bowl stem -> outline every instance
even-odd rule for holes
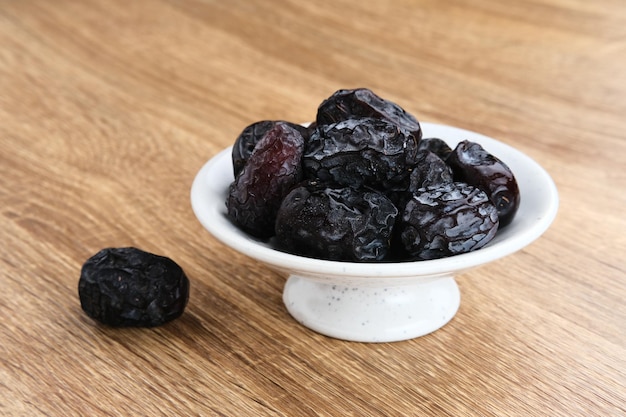
[[[442,327],[454,317],[460,305],[460,294],[459,289],[453,277],[443,277],[428,281],[418,281],[397,285],[374,285],[370,283],[358,285],[343,286],[320,280],[291,275],[286,282],[283,294],[283,300],[288,311],[301,324],[319,333],[338,339],[361,342],[392,342],[410,339],[425,335]]]

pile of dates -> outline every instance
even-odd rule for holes
[[[226,204],[229,218],[242,230],[257,238],[267,240],[279,250],[318,259],[364,262],[430,260],[477,250],[492,240],[498,229],[511,222],[520,203],[519,190],[513,174],[506,164],[474,142],[462,141],[453,149],[441,138],[422,138],[422,130],[416,118],[394,103],[378,96],[367,88],[338,91],[320,104],[315,122],[306,127],[284,121],[259,121],[245,128],[233,145],[232,156],[235,179],[229,188]]]

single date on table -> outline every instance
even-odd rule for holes
[[[158,326],[175,319],[182,315],[189,298],[189,281],[181,267],[169,258],[149,253],[133,247],[107,248],[100,251],[85,262],[82,268],[78,287],[81,306],[88,316],[104,324],[115,327],[149,327]]]

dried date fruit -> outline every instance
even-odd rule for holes
[[[411,169],[411,173],[406,183],[400,184],[396,187],[392,188],[387,188],[384,192],[394,203],[399,210],[402,210],[406,203],[419,189],[424,188],[441,186],[445,184],[453,182],[452,170],[444,161],[432,152],[427,150],[422,150],[417,153],[417,162]]]
[[[356,89],[347,89],[339,90],[322,102],[318,108],[316,120],[319,125],[330,124],[336,123],[347,119],[366,118],[371,118],[384,119],[408,132],[414,137],[418,143],[422,136],[422,131],[419,123],[416,118],[395,103],[380,97],[367,88],[358,88]]]
[[[436,259],[472,251],[482,247],[494,238],[498,227],[498,217],[496,209],[486,193],[476,187],[462,183],[450,183],[440,187],[421,189],[406,205],[398,221],[398,231],[399,239],[403,251],[410,260],[423,260]]]
[[[299,131],[305,139],[308,137],[308,128],[292,123],[284,121],[263,120],[251,124],[244,129],[236,139],[232,149],[232,155],[233,169],[235,177],[240,173],[253,151],[256,145],[267,132],[273,128],[278,123],[284,123]]]
[[[485,191],[497,208],[501,227],[508,225],[512,220],[519,207],[520,201],[520,195],[517,182],[510,168],[502,161],[488,152],[479,143],[464,141],[458,144],[446,161],[452,168],[455,179],[475,186]]]
[[[427,150],[432,152],[444,161],[446,161],[447,158],[452,151],[449,145],[443,140],[439,138],[422,138],[418,146],[418,151],[423,151]]]
[[[382,190],[407,181],[412,166],[416,163],[417,140],[405,130],[385,120],[369,118],[342,120],[337,123],[321,125],[312,133],[306,146],[303,162],[305,173],[308,178],[355,187],[367,186]]]
[[[276,223],[276,244],[283,250],[305,256],[323,259],[364,262],[384,260],[388,253],[393,226],[398,212],[392,202],[380,193],[374,191],[356,190],[350,187],[340,188],[331,188],[319,183],[309,182],[294,188],[285,198],[278,212]]]
[[[417,163],[413,168],[410,177],[409,191],[415,193],[421,188],[426,188],[440,186],[453,182],[453,176],[451,168],[438,156],[433,152],[425,150],[418,152]]]
[[[78,288],[81,307],[88,316],[104,324],[117,327],[135,326],[140,327],[148,327],[157,326],[175,319],[182,315],[187,304],[189,296],[189,281],[181,267],[171,259],[153,254],[131,247],[124,248],[108,248],[102,250],[87,260],[82,268]]]
[[[259,238],[268,238],[274,234],[274,224],[277,211],[284,197],[292,187],[302,179],[302,158],[304,147],[304,138],[300,132],[286,123],[277,122],[263,137],[256,145],[253,152],[239,174],[229,188],[229,193],[226,203],[228,215],[232,221],[249,234]]]

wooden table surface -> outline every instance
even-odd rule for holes
[[[122,0],[0,0],[0,414],[10,416],[94,416],[98,415],[333,416],[626,416],[626,216],[626,6],[623,0],[533,0],[510,2],[495,0],[294,1]],[[519,148],[542,165],[552,176],[560,193],[560,211],[551,228],[538,240],[518,253],[458,276],[463,304],[454,319],[439,331],[414,340],[384,344],[361,344],[327,338],[298,325],[288,314],[280,297],[286,277],[224,246],[203,229],[191,210],[189,195],[193,177],[208,159],[233,142],[244,126],[261,119],[312,120],[319,103],[339,88],[367,87],[406,108],[421,121],[441,123],[477,131]],[[149,329],[115,329],[96,324],[82,312],[76,290],[82,263],[103,247],[132,246],[171,257],[183,267],[191,281],[190,301],[182,318],[161,327]]]

